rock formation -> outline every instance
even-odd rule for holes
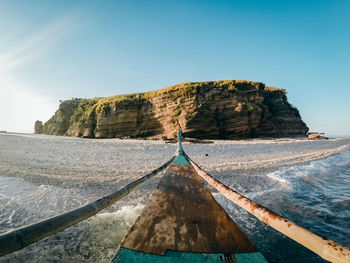
[[[35,135],[36,134],[42,134],[43,130],[43,126],[42,121],[37,120],[35,123],[34,128]]]
[[[97,138],[129,137],[136,138],[174,138],[178,129],[182,129],[184,136],[205,139],[240,139],[262,137],[278,137],[305,136],[309,129],[303,122],[297,109],[288,103],[285,90],[271,87],[259,82],[232,80],[225,81],[189,82],[179,84],[156,91],[103,98],[67,100],[61,103],[54,116],[44,124],[43,133],[47,134]]]

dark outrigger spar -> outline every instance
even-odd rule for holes
[[[309,231],[257,204],[226,186],[205,172],[184,153],[181,143],[181,132],[179,132],[178,149],[174,156],[167,162],[150,173],[108,195],[81,207],[45,220],[0,234],[0,257],[4,255],[18,250],[94,215],[114,202],[121,199],[161,171],[169,167],[147,204],[120,244],[116,254],[112,259],[112,263],[155,262],[167,263],[182,262],[200,262],[213,263],[217,262],[256,263],[267,262],[250,241],[218,203],[216,202],[207,186],[210,185],[221,193],[228,199],[235,203],[265,223],[331,262],[350,263],[350,249],[337,243],[332,240],[321,237]]]

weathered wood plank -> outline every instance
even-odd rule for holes
[[[126,248],[136,251],[153,254],[164,255],[167,250],[203,253],[244,253],[257,251],[251,242],[216,201],[211,194],[209,189],[203,188],[203,180],[189,164],[177,164],[183,163],[181,158],[177,158],[161,180],[156,190],[154,191],[150,200],[123,240],[120,246]]]

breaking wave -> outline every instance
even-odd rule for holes
[[[144,204],[125,204],[118,207],[115,212],[104,211],[91,218],[77,224],[65,230],[18,251],[0,258],[0,262],[108,262],[113,256],[121,240],[142,210]],[[18,178],[0,177],[0,219],[1,231],[4,232],[19,226],[32,223],[77,207],[91,201],[92,197],[90,193],[81,189],[62,189],[57,187],[44,185],[37,186]],[[110,208],[114,211],[115,207]]]
[[[320,235],[334,240],[346,246],[350,246],[350,151],[346,151],[321,160],[313,161],[308,164],[282,168],[266,175],[270,182],[266,181],[264,185],[258,186],[254,192],[248,192],[244,194],[259,204]],[[260,250],[270,262],[314,262],[324,262],[321,258],[274,230],[232,203],[219,194],[213,194],[218,201],[255,243]]]

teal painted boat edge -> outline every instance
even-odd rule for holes
[[[175,164],[186,164],[190,165],[190,164],[184,153],[182,146],[182,133],[180,130],[178,133],[178,147],[176,156],[173,162]]]
[[[268,262],[260,252],[254,252],[250,253],[236,253],[235,256],[237,260],[237,263],[268,263]]]
[[[184,152],[182,146],[182,131],[179,131],[178,134],[178,153],[179,155],[183,155]]]
[[[183,262],[200,263],[221,263],[225,262],[248,263],[267,263],[266,259],[264,258],[262,254],[258,252],[244,253],[238,253],[234,254],[235,258],[230,260],[225,254],[221,253],[214,254],[196,253],[190,252],[170,251],[166,251],[165,255],[160,255],[150,254],[121,247],[120,247],[117,253],[112,260],[111,263],[122,263],[126,262],[131,263],[148,263],[152,262],[171,263]]]
[[[173,163],[176,164],[186,164],[190,165],[190,164],[187,159],[184,155],[177,155],[174,160]]]

